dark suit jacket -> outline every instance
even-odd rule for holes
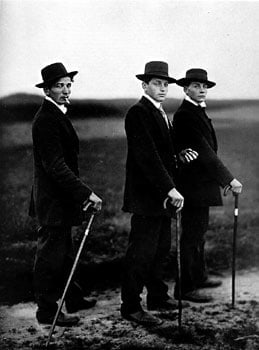
[[[183,149],[187,148],[191,148],[197,151],[199,155],[197,159],[189,164],[181,166],[177,183],[179,190],[185,198],[185,202],[195,206],[213,206],[222,205],[222,200],[219,186],[225,187],[233,180],[233,176],[217,156],[217,148],[218,150],[216,135],[211,121],[203,110],[188,101],[184,100],[182,104],[175,114],[173,122],[175,142],[178,152]]]
[[[80,180],[78,166],[79,141],[75,131],[69,119],[50,101],[45,100],[36,115],[33,122],[32,129],[34,164],[34,179],[32,196],[29,215],[38,217],[40,225],[58,226],[67,225],[77,225],[81,223],[82,216],[81,211],[81,207],[84,201],[88,198],[92,191],[89,187]]]
[[[174,156],[175,155],[171,132],[167,127],[165,121],[159,111],[147,98],[143,97],[140,101],[129,109],[125,119],[125,128],[127,137],[128,151],[126,165],[126,176],[123,211],[129,212],[141,215],[150,215],[154,216],[161,215],[165,215],[165,211],[163,208],[163,202],[167,196],[168,192],[175,186],[173,179],[176,167]]]

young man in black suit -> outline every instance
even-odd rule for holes
[[[45,67],[41,70],[43,82],[35,86],[44,89],[45,98],[33,121],[32,131],[34,163],[34,179],[30,211],[30,215],[37,218],[40,226],[38,233],[38,242],[34,270],[34,277],[35,297],[38,307],[36,314],[37,320],[44,324],[52,324],[57,308],[57,301],[61,296],[72,265],[70,256],[72,248],[71,226],[82,224],[82,208],[90,201],[96,210],[101,210],[102,201],[79,177],[78,163],[79,141],[76,133],[68,116],[68,105],[73,79],[78,71],[68,72],[62,63],[58,62]],[[76,283],[72,281],[65,300],[67,312],[71,313],[94,306],[97,300],[84,299],[81,288]],[[78,317],[60,313],[56,324],[60,326],[70,326],[78,323]]]
[[[184,198],[176,189],[174,180],[177,166],[176,152],[173,144],[171,124],[162,108],[162,103],[165,99],[168,91],[168,85],[175,82],[174,78],[169,77],[167,62],[153,61],[146,64],[144,73],[136,76],[142,83],[144,94],[140,101],[130,108],[125,119],[125,128],[127,137],[128,149],[126,168],[126,176],[123,211],[132,213],[131,222],[131,230],[129,238],[129,243],[125,259],[125,269],[123,274],[121,296],[122,300],[121,311],[122,317],[145,325],[160,324],[161,320],[144,311],[141,305],[141,295],[144,285],[147,289],[147,308],[151,310],[176,308],[176,301],[169,297],[167,285],[162,281],[162,264],[170,249],[171,239],[171,220],[164,207],[165,201],[168,197],[172,204],[180,211],[183,206]],[[196,158],[196,153],[190,150],[185,157],[191,159]]]
[[[204,236],[208,228],[209,218],[209,206],[222,206],[222,200],[220,190],[220,186],[223,188],[229,186],[232,191],[236,193],[240,193],[242,189],[241,183],[237,180],[234,177],[221,161],[217,155],[217,138],[211,120],[207,115],[205,110],[206,104],[205,102],[208,88],[215,86],[214,82],[208,80],[206,71],[202,69],[194,69],[187,70],[185,78],[177,80],[176,84],[183,87],[186,95],[184,101],[175,114],[173,119],[175,143],[177,151],[189,147],[195,149],[199,155],[197,159],[187,166],[183,164],[178,168],[180,168],[177,185],[186,200],[182,212],[182,235],[181,239],[182,273],[182,298],[194,302],[208,302],[212,300],[212,297],[201,292],[197,289],[203,288],[216,287],[222,284],[220,280],[212,279],[207,275],[204,254],[204,247],[205,241]],[[178,285],[176,283],[175,296],[177,298]]]

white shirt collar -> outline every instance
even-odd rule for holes
[[[161,104],[161,103],[156,101],[148,95],[145,93],[144,96],[146,98],[153,103],[153,104],[158,110],[160,108]]]
[[[206,102],[204,101],[200,103],[198,103],[190,98],[188,95],[185,95],[185,100],[195,105],[196,106],[206,107]]]
[[[66,114],[67,110],[67,108],[64,104],[62,105],[57,104],[53,99],[48,96],[45,96],[45,99],[51,102],[59,108],[63,114]]]

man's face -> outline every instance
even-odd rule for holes
[[[143,82],[142,85],[143,88],[146,94],[148,95],[156,101],[159,102],[163,102],[165,99],[168,92],[168,81],[163,79],[157,78],[153,78],[147,83]]]
[[[207,85],[206,83],[198,82],[191,82],[189,86],[185,87],[184,88],[185,93],[193,100],[198,103],[200,103],[206,100],[207,90]]]
[[[62,77],[49,88],[45,88],[44,90],[46,95],[53,99],[57,104],[61,105],[65,104],[68,100],[71,93],[71,91],[72,81],[70,77]]]

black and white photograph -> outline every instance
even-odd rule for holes
[[[257,65],[259,58],[259,0],[0,0],[0,189],[0,350],[60,349],[65,350],[259,350],[259,75]]]

